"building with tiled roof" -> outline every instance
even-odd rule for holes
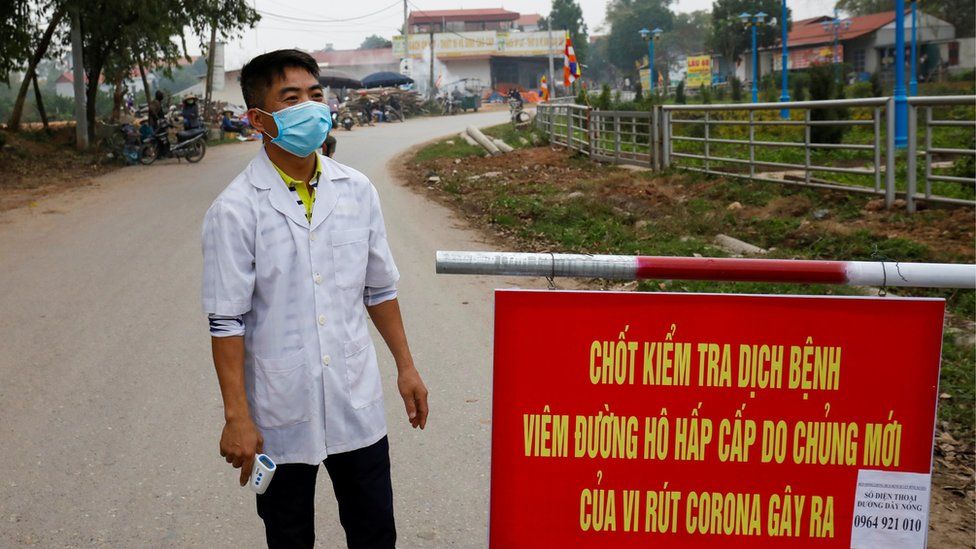
[[[787,68],[791,70],[802,70],[815,63],[831,63],[836,59],[843,62],[849,68],[848,79],[865,80],[878,71],[885,80],[893,81],[895,50],[895,11],[890,11],[849,18],[842,18],[835,37],[833,17],[823,16],[794,21],[787,40],[788,50]],[[919,10],[917,25],[918,55],[918,72],[920,81],[938,69],[959,70],[972,67],[975,60],[960,55],[960,41],[955,39],[955,28],[952,24]],[[759,49],[759,74],[781,71],[782,63],[781,47],[778,41],[774,47]],[[746,82],[752,82],[751,54],[744,52],[737,71],[739,78]],[[906,65],[909,61],[909,48],[911,37],[911,14],[907,10],[905,20]]]

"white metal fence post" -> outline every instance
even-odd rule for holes
[[[908,177],[907,179],[906,208],[909,213],[914,213],[916,209],[915,201],[915,197],[917,186],[917,124],[917,117],[918,107],[908,104],[908,142],[907,155],[908,153],[907,166]]]
[[[893,206],[895,198],[895,157],[896,153],[895,140],[895,101],[893,97],[889,97],[886,104],[886,177],[885,200],[885,206],[888,210]]]

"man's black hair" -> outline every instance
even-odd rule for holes
[[[285,69],[291,67],[304,69],[317,78],[320,74],[318,64],[313,57],[302,51],[295,49],[282,49],[260,55],[252,59],[242,68],[240,79],[242,92],[247,108],[262,107],[265,95],[276,79],[284,77]]]

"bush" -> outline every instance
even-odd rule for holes
[[[789,79],[791,90],[791,101],[804,101],[808,99],[808,92],[810,80],[807,71],[794,71],[789,73]]]
[[[810,86],[810,99],[816,101],[839,99],[844,97],[842,86],[837,86],[835,68],[833,64],[814,64],[809,68]],[[836,144],[841,142],[848,127],[829,125],[822,126],[818,125],[811,127],[811,140],[816,143]],[[846,120],[848,115],[847,109],[834,107],[812,109],[811,120]]]
[[[849,87],[849,95],[853,98],[864,98],[875,97],[872,87],[871,81],[862,81],[854,84]]]
[[[976,78],[976,69],[972,69],[954,74],[948,74],[948,80],[954,82],[965,82],[972,83]]]
[[[882,97],[884,94],[884,87],[882,81],[881,76],[879,71],[876,71],[870,75],[869,81],[871,85],[872,95],[874,97]]]
[[[724,102],[726,95],[726,86],[720,86],[722,85],[714,87],[715,93],[715,97],[719,102]]]
[[[611,105],[611,92],[609,84],[602,84],[601,92],[594,103],[594,107],[599,110],[608,110]]]
[[[953,162],[951,170],[951,175],[958,177],[972,178],[976,177],[976,158],[972,155],[965,155]],[[976,148],[976,138],[971,139],[969,148],[972,149]]]
[[[763,102],[777,102],[780,94],[779,90],[775,82],[775,79],[770,76],[772,75],[768,75],[761,80],[760,100]]]
[[[702,104],[711,104],[711,96],[710,89],[703,84],[699,88],[700,99]]]
[[[677,84],[675,91],[675,104],[686,104],[687,101],[685,91],[685,81],[683,80]]]
[[[581,85],[579,91],[577,94],[575,102],[579,105],[588,105],[588,99],[586,90]]]
[[[728,79],[729,84],[731,89],[731,98],[733,102],[738,102],[742,101],[742,82],[734,75],[730,75]]]

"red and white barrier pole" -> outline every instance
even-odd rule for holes
[[[767,282],[864,286],[950,288],[976,289],[976,264],[958,264],[909,263],[889,261],[838,261],[636,256],[493,252],[438,251],[436,255],[436,272],[440,274],[465,274],[519,276],[598,278],[624,280],[655,279]]]

